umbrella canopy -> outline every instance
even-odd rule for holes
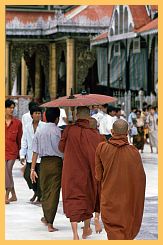
[[[98,94],[91,94],[84,93],[80,94],[76,94],[68,96],[61,97],[55,100],[45,103],[40,106],[45,107],[68,107],[83,106],[98,105],[102,105],[102,104],[115,102],[117,99],[114,97]]]

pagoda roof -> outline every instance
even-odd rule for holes
[[[147,13],[147,11],[145,5],[128,5],[130,9],[133,19],[134,24],[134,28],[137,29],[145,25],[149,22],[150,22],[150,18]]]
[[[128,6],[130,9],[132,16],[134,24],[134,27],[133,32],[130,32],[124,33],[121,35],[115,35],[115,40],[119,40],[127,38],[135,37],[139,34],[144,35],[155,33],[159,32],[158,31],[158,18],[153,20],[149,17],[145,7],[145,5],[128,5]],[[93,37],[91,41],[91,45],[100,45],[100,44],[109,42],[109,30],[97,35],[95,36],[97,37]],[[158,6],[156,5],[151,5],[153,6]],[[156,7],[155,7],[155,9],[159,9]]]
[[[68,21],[69,20],[71,19],[72,23],[77,23],[75,24],[82,23],[82,22],[86,24],[94,23],[95,24],[103,24],[109,26],[114,6],[115,5],[81,5],[83,6],[79,6],[67,12],[65,15]]]
[[[7,35],[12,36],[23,36],[28,35],[35,36],[39,35],[40,36],[52,35],[59,32],[70,33],[76,32],[79,33],[90,33],[96,34],[101,32],[106,31],[110,24],[110,20],[112,15],[112,13],[114,6],[112,5],[80,5],[69,9],[65,14],[61,11],[55,11],[53,12],[49,11],[43,12],[38,12],[31,11],[33,12],[22,10],[24,11],[12,11],[6,10],[6,31]]]
[[[158,18],[155,19],[150,21],[150,22],[136,31],[139,33],[144,34],[148,34],[157,33],[158,31]]]
[[[23,24],[36,23],[34,22],[39,21],[37,20],[41,18],[45,21],[49,20],[48,19],[48,18],[52,18],[56,15],[52,12],[28,12],[22,11],[24,12],[16,11],[6,11],[6,23],[8,23],[12,21],[16,18],[20,20],[19,21]]]

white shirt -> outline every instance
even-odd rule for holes
[[[33,153],[32,148],[32,144],[34,136],[35,135],[33,126],[33,122],[34,121],[30,122],[24,127],[24,129],[21,141],[20,158],[21,159],[26,158],[26,161],[30,163],[32,162],[32,155]],[[45,122],[39,121],[38,127],[36,128],[36,132],[46,124]],[[40,163],[41,158],[39,158],[38,157],[37,162]]]
[[[61,131],[59,127],[54,123],[45,123],[45,126],[41,128],[35,133],[32,145],[32,151],[39,154],[40,157],[47,156],[56,156],[64,158],[63,157],[63,153],[60,152],[58,148],[59,142],[61,138]]]
[[[100,122],[102,118],[103,118],[106,113],[102,112],[104,111],[100,111],[97,113],[92,115],[91,117],[95,118],[97,121],[97,128],[99,128]]]
[[[111,134],[112,124],[113,126],[114,121],[113,117],[105,113],[103,114],[105,114],[101,120],[100,119],[99,132],[100,134],[107,135]]]
[[[30,114],[30,111],[26,113],[22,116],[22,121],[23,131],[25,127],[27,124],[34,122],[33,121],[33,120]]]
[[[59,121],[57,125],[59,127],[60,126],[67,125],[67,124],[64,120],[63,118],[67,118],[67,116],[65,110],[62,108],[60,108],[60,116]]]

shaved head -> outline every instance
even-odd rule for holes
[[[90,115],[90,109],[88,107],[84,106],[81,106],[77,107],[77,115],[76,113],[77,118],[84,119],[84,118],[88,118]]]
[[[116,134],[127,134],[128,132],[128,124],[125,120],[121,119],[116,120],[113,124],[113,132]]]

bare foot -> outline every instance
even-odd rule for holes
[[[5,204],[10,204],[10,202],[7,198],[5,201]]]
[[[88,229],[83,228],[83,231],[82,238],[85,239],[92,234],[92,229],[90,228],[86,228]]]
[[[99,218],[94,218],[95,229],[96,233],[98,233],[102,232],[102,228],[100,223],[98,219]]]
[[[58,231],[58,229],[54,228],[52,224],[48,224],[48,231],[51,232]]]
[[[35,193],[34,193],[33,197],[29,200],[32,202],[34,202],[36,198],[37,197]]]
[[[78,235],[74,235],[73,238],[73,240],[79,240],[79,236]]]
[[[46,225],[48,225],[48,223],[46,219],[44,218],[46,217],[42,217],[41,220],[42,223]]]
[[[12,202],[17,201],[17,197],[15,196],[10,198],[9,197],[9,202]]]

